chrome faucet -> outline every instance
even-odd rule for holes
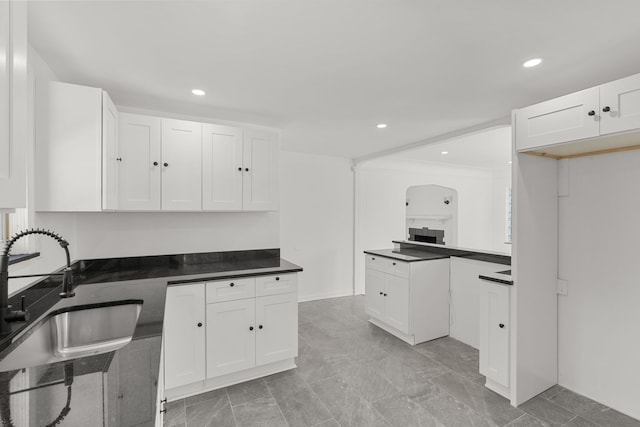
[[[48,276],[57,276],[62,275],[62,291],[59,295],[63,298],[73,297],[75,293],[73,290],[73,271],[70,264],[70,256],[68,248],[69,243],[57,234],[47,230],[39,229],[30,229],[18,233],[11,238],[6,244],[0,256],[0,335],[6,334],[11,332],[11,322],[24,321],[29,319],[29,314],[24,305],[24,298],[23,296],[21,310],[11,310],[11,306],[8,303],[8,280],[12,278],[18,278]],[[48,236],[56,240],[65,251],[66,259],[66,266],[62,273],[56,273],[34,274],[9,277],[8,273],[9,257],[9,253],[14,243],[21,238],[32,234],[38,234]]]

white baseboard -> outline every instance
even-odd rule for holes
[[[304,295],[299,295],[298,302],[304,302],[316,300],[332,298],[349,296],[353,296],[352,289],[347,291],[339,291],[335,292],[318,294]]]

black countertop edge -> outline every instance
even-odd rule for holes
[[[302,272],[303,268],[291,263],[289,263],[292,267],[278,268],[270,268],[240,271],[236,273],[234,272],[227,273],[227,272],[214,275],[209,274],[207,275],[198,275],[198,277],[182,278],[174,280],[169,280],[167,284],[171,286],[172,285],[184,284],[198,282],[209,281],[213,281],[246,277],[278,274],[282,274],[298,272]]]
[[[511,270],[507,270],[499,272],[491,273],[487,273],[479,275],[479,278],[485,280],[501,284],[508,285],[513,285],[513,281],[511,275]]]
[[[400,250],[408,249],[430,253],[434,253],[470,259],[479,261],[488,262],[511,266],[511,257],[510,255],[472,250],[435,245],[423,244],[416,244],[405,241],[393,241],[394,244],[400,245]]]
[[[40,256],[40,252],[36,252],[34,253],[23,254],[11,255],[9,257],[9,265],[17,264],[18,263]]]
[[[391,259],[399,260],[405,262],[416,262],[448,258],[450,255],[431,253],[424,251],[418,251],[410,249],[402,249],[398,250],[388,249],[382,249],[380,250],[365,250],[363,253]]]

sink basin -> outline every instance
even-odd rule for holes
[[[91,304],[67,307],[52,311],[23,334],[17,338],[0,361],[0,372],[35,366],[113,351],[123,347],[131,341],[142,307],[142,300],[126,300],[95,304]]]

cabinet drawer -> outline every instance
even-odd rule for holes
[[[206,282],[206,303],[214,303],[241,299],[252,298],[256,296],[255,278],[244,278],[242,279],[233,279],[210,282]]]
[[[292,292],[296,292],[297,288],[297,274],[283,274],[285,275],[262,276],[256,277],[256,296],[261,296],[281,294]]]
[[[366,268],[377,270],[389,274],[405,278],[409,278],[409,274],[410,268],[409,263],[389,258],[374,255],[366,254]]]

